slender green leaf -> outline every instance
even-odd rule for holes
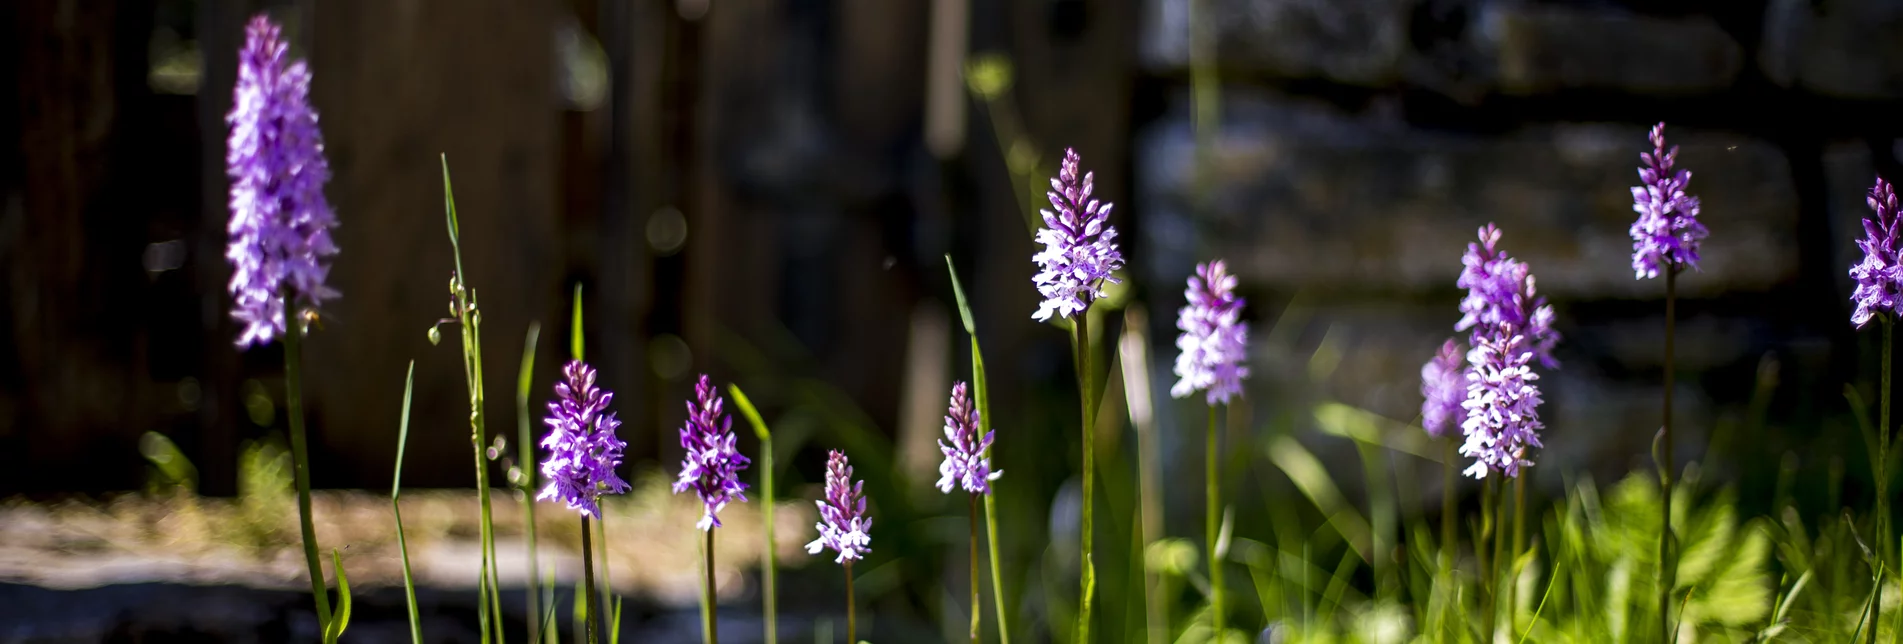
[[[582,284],[577,282],[574,287],[571,323],[571,338],[570,347],[572,359],[580,362],[584,358],[583,313]]]
[[[975,336],[975,324],[966,295],[955,269],[951,256],[948,252],[945,257],[956,301],[964,328],[968,335]]]
[[[526,406],[531,394],[533,369],[535,360],[535,352],[539,339],[539,322],[531,322],[525,340],[523,355],[520,364],[517,381],[517,394],[518,408],[523,411],[526,418]]]
[[[618,644],[619,640],[619,627],[621,623],[622,607],[622,597],[616,595],[614,599],[613,607],[610,615],[611,625],[608,631],[608,636],[609,644]]]
[[[333,569],[338,582],[338,603],[330,623],[325,627],[324,640],[327,644],[335,644],[347,628],[351,614],[352,599],[348,579],[337,550],[333,548]]]
[[[988,435],[993,419],[989,406],[988,385],[981,349],[975,330],[975,319],[950,254],[946,254],[947,271],[952,284],[962,323],[970,338],[972,357],[972,387],[979,418],[978,436]],[[1011,634],[1007,610],[1008,600],[1004,589],[996,507],[995,494],[984,495],[983,503],[986,526],[988,552],[998,631],[1002,644],[1009,644]],[[987,447],[985,457],[990,459],[992,449]]]
[[[763,498],[761,509],[765,535],[765,556],[766,564],[763,570],[763,615],[766,643],[777,644],[777,557],[774,512],[775,508],[774,467],[773,461],[774,451],[770,430],[753,404],[737,384],[729,384],[729,393],[743,416],[747,419],[761,443],[762,468],[759,473]]]
[[[729,393],[736,405],[753,429],[757,437],[763,442],[771,440],[770,430],[755,407],[750,400],[737,384],[729,384]]]
[[[537,481],[535,446],[532,440],[529,405],[536,348],[539,341],[539,322],[532,321],[527,329],[517,381],[516,398],[519,464],[516,470],[520,478],[516,482],[521,491],[520,500],[523,512],[528,566],[526,600],[529,618],[541,614],[540,607],[538,545],[535,512]],[[545,638],[540,624],[530,624],[529,644],[542,644]]]
[[[413,644],[422,644],[419,613],[416,600],[415,586],[399,504],[401,477],[405,453],[413,389],[414,363],[412,359],[408,368],[399,426],[399,441],[391,495],[391,500],[396,524],[398,545],[403,566],[403,572],[409,623]]]
[[[446,154],[439,155],[443,171],[444,192],[447,228],[453,251],[458,279],[462,279],[464,273],[460,255],[460,227],[454,200],[450,174],[447,164]]]

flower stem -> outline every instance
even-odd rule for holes
[[[847,626],[847,644],[856,644],[856,618],[853,591],[852,560],[847,560],[844,564],[844,568],[846,580]]]
[[[301,389],[301,325],[295,307],[287,300],[284,310],[285,332],[283,336],[286,379],[286,398],[294,467],[294,480],[298,494],[300,528],[310,584],[314,596],[320,631],[331,622],[330,606],[322,571],[314,529],[306,433],[303,420]]]
[[[1881,563],[1875,576],[1868,643],[1874,644],[1878,630],[1876,626],[1880,614],[1883,571],[1889,561],[1890,539],[1890,521],[1887,500],[1890,479],[1888,473],[1890,441],[1890,412],[1892,349],[1894,322],[1888,315],[1881,316],[1883,321],[1883,335],[1882,342],[1879,423],[1879,454],[1876,478],[1877,487],[1875,520],[1874,524],[1878,558]]]
[[[584,514],[581,518],[581,534],[584,569],[585,598],[584,619],[588,644],[597,644],[599,638],[597,620],[599,609],[598,593],[595,582],[590,521]]]
[[[980,593],[980,570],[978,546],[979,541],[978,526],[978,493],[974,492],[969,494],[970,545],[969,549],[970,559],[971,612],[970,627],[970,641],[974,644],[980,643],[980,633],[982,608]]]
[[[540,325],[532,322],[526,334],[523,358],[521,362],[516,401],[518,428],[518,448],[521,478],[520,484],[528,569],[527,584],[528,631],[530,644],[543,644],[545,635],[541,632],[539,597],[540,593],[537,536],[535,513],[537,488],[534,444],[531,440],[529,401],[529,386]]]
[[[1080,535],[1081,571],[1079,608],[1076,644],[1089,644],[1093,595],[1095,582],[1092,554],[1094,485],[1094,408],[1091,382],[1088,310],[1072,316],[1077,369],[1082,410],[1082,489]]]
[[[1225,631],[1224,596],[1222,565],[1218,551],[1221,505],[1219,496],[1217,414],[1216,408],[1212,403],[1208,408],[1208,419],[1206,437],[1206,551],[1208,559],[1211,588],[1211,610],[1213,621],[1214,641],[1221,642]]]
[[[717,629],[715,570],[715,528],[710,527],[705,531],[704,550],[704,588],[706,608],[703,612],[703,623],[704,643],[709,644],[718,644]]]
[[[1495,501],[1498,476],[1490,476],[1483,480],[1482,497],[1482,516],[1480,532],[1475,542],[1475,548],[1478,561],[1478,576],[1481,588],[1480,599],[1480,606],[1485,629],[1483,641],[1492,641],[1493,615],[1495,580],[1490,562],[1497,564],[1497,558],[1491,557],[1491,545],[1495,540],[1496,524]]]
[[[1517,588],[1519,576],[1518,562],[1523,552],[1526,499],[1525,484],[1525,473],[1523,469],[1520,476],[1514,477],[1514,491],[1513,528],[1511,546],[1511,558],[1505,562],[1508,567],[1510,583],[1508,589]],[[1517,596],[1513,594],[1508,594],[1508,628],[1516,627]]]
[[[1670,609],[1672,590],[1675,585],[1676,566],[1672,559],[1671,545],[1674,537],[1671,523],[1674,468],[1672,425],[1672,404],[1674,384],[1675,288],[1677,269],[1675,265],[1665,269],[1666,310],[1663,367],[1664,373],[1663,410],[1659,470],[1661,485],[1661,525],[1657,556],[1659,564],[1657,598],[1662,642],[1671,642]]]

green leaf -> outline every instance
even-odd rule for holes
[[[729,384],[729,393],[742,414],[749,422],[758,438],[763,442],[771,440],[770,431],[755,407],[737,384]]]
[[[1351,550],[1365,561],[1372,561],[1371,530],[1369,524],[1355,508],[1347,502],[1319,459],[1288,435],[1279,435],[1272,439],[1268,448],[1270,459],[1325,516],[1336,531],[1352,546]]]
[[[607,633],[609,644],[618,644],[619,638],[619,626],[621,622],[622,606],[622,597],[615,595],[613,605],[610,614],[610,625]]]
[[[571,341],[570,345],[572,360],[582,361],[584,356],[583,315],[582,283],[575,283],[573,298],[573,307],[571,321]]]
[[[341,563],[340,556],[337,550],[333,548],[333,567],[338,583],[338,604],[331,621],[325,628],[324,641],[328,644],[335,644],[347,628],[351,614],[352,599],[347,576]]]
[[[449,169],[447,163],[446,154],[439,155],[443,171],[444,191],[447,227],[454,255],[458,279],[461,279],[464,273],[460,255],[460,245],[459,222],[454,200]]]
[[[777,557],[774,530],[774,507],[775,501],[773,451],[771,433],[755,407],[737,384],[729,384],[729,392],[736,405],[753,428],[761,443],[762,468],[759,473],[763,498],[761,508],[765,537],[764,545],[766,564],[762,572],[763,582],[763,607],[767,643],[777,644]]]
[[[963,325],[967,333],[975,337],[975,322],[969,306],[967,298],[952,261],[951,255],[947,253],[945,258],[953,289]]]
[[[518,407],[526,408],[526,404],[531,394],[533,368],[535,360],[535,350],[539,340],[539,322],[531,322],[527,332],[522,359],[520,363],[517,381],[517,395]]]
[[[405,530],[401,516],[399,500],[401,475],[406,444],[413,389],[414,362],[412,359],[408,369],[400,419],[399,441],[391,497],[397,532],[397,537],[402,564],[409,622],[413,644],[421,644],[422,638],[411,563],[408,556]],[[341,580],[342,572],[339,566],[339,576]]]

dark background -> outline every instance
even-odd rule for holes
[[[1612,475],[1643,467],[1657,417],[1663,284],[1630,279],[1630,194],[1648,126],[1665,119],[1711,230],[1702,271],[1680,280],[1681,459],[1702,459],[1715,428],[1738,425],[1762,371],[1777,370],[1768,423],[1719,444],[1708,471],[1762,493],[1787,452],[1820,485],[1832,454],[1855,453],[1842,388],[1874,374],[1874,337],[1850,328],[1847,269],[1871,177],[1896,170],[1903,103],[1903,5],[1877,0],[1514,1],[1510,0],[1213,0],[1222,85],[1211,172],[1198,181],[1190,113],[1186,0],[287,1],[18,1],[0,12],[0,392],[0,498],[137,489],[147,476],[136,438],[148,430],[169,435],[200,468],[205,493],[232,494],[237,444],[283,428],[279,348],[235,350],[226,294],[224,122],[244,19],[269,8],[310,64],[334,177],[327,191],[341,221],[331,284],[343,293],[306,346],[314,481],[319,488],[387,485],[404,364],[418,361],[410,486],[469,486],[466,407],[454,341],[431,347],[424,331],[444,314],[451,261],[443,227],[439,153],[454,173],[470,282],[482,295],[490,414],[508,419],[522,338],[531,321],[543,325],[531,405],[538,411],[566,348],[570,289],[584,285],[587,352],[617,396],[632,469],[675,467],[675,435],[694,373],[745,384],[768,411],[787,405],[796,378],[831,384],[902,446],[930,445],[944,389],[967,362],[941,254],[958,259],[987,351],[1001,439],[1003,468],[1057,486],[1074,458],[1075,392],[1064,333],[1033,322],[1032,252],[1007,156],[1048,177],[1063,146],[1076,147],[1116,211],[1135,298],[1148,304],[1159,392],[1166,388],[1182,280],[1196,260],[1226,256],[1240,275],[1257,339],[1254,419],[1310,423],[1300,401],[1339,399],[1403,421],[1417,412],[1417,368],[1452,330],[1460,253],[1478,225],[1494,220],[1558,308],[1563,369],[1546,378],[1548,441],[1535,481],[1555,487],[1569,471]],[[1008,93],[990,103],[971,99],[957,70],[965,55],[1004,54],[1016,73]],[[1162,428],[1194,427],[1201,405],[1158,400]],[[1171,460],[1191,461],[1196,445],[1168,440]],[[814,445],[794,465],[815,473],[824,451]]]

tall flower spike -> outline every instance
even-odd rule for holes
[[[849,560],[859,560],[871,552],[869,532],[873,520],[868,516],[862,490],[864,481],[855,482],[851,481],[852,469],[844,453],[835,449],[830,454],[825,480],[825,499],[817,500],[821,521],[815,525],[819,533],[819,537],[805,546],[810,554],[817,554],[827,547],[839,553],[834,562],[843,564]]]
[[[1554,311],[1544,298],[1537,295],[1535,280],[1526,264],[1509,256],[1497,247],[1502,234],[1498,227],[1491,223],[1479,229],[1479,241],[1470,244],[1462,259],[1464,266],[1456,285],[1469,291],[1460,304],[1463,316],[1455,326],[1455,331],[1471,331],[1470,342],[1477,347],[1481,338],[1499,334],[1503,328],[1519,329],[1526,339],[1519,350],[1533,352],[1547,368],[1559,367],[1551,352],[1561,338],[1552,328]]]
[[[227,124],[230,128],[227,153],[227,173],[230,179],[227,259],[234,269],[228,288],[235,301],[232,317],[244,326],[236,344],[241,347],[264,344],[285,333],[284,308],[289,297],[293,306],[315,309],[339,294],[325,284],[329,257],[339,252],[328,231],[338,224],[322,190],[330,177],[317,116],[308,101],[311,74],[303,61],[291,62],[278,27],[261,14],[248,23]]]
[[[1656,278],[1662,270],[1674,270],[1685,267],[1698,268],[1700,243],[1709,233],[1699,219],[1700,201],[1684,192],[1692,175],[1689,171],[1673,169],[1678,147],[1666,148],[1662,121],[1651,130],[1650,138],[1655,150],[1641,155],[1644,166],[1638,169],[1642,184],[1631,188],[1634,201],[1633,209],[1639,215],[1628,231],[1634,243],[1632,264],[1636,279]]]
[[[1464,360],[1460,344],[1454,339],[1448,338],[1432,360],[1423,365],[1421,372],[1422,381],[1421,390],[1424,400],[1422,407],[1422,424],[1428,434],[1437,438],[1449,435],[1458,425],[1457,418],[1461,414],[1465,388]]]
[[[1231,397],[1241,393],[1241,379],[1248,377],[1249,369],[1244,365],[1247,355],[1248,325],[1238,319],[1245,302],[1234,294],[1237,278],[1228,273],[1224,261],[1218,260],[1197,266],[1196,273],[1187,279],[1186,304],[1180,309],[1177,325],[1181,332],[1176,343],[1179,353],[1173,372],[1180,378],[1171,389],[1171,396],[1181,399],[1196,391],[1205,391],[1207,404],[1227,403]]]
[[[1542,396],[1534,382],[1539,378],[1527,364],[1532,354],[1520,347],[1525,339],[1506,326],[1489,337],[1479,338],[1468,355],[1467,394],[1462,406],[1466,413],[1462,428],[1466,436],[1459,454],[1476,460],[1464,473],[1475,478],[1484,478],[1489,472],[1499,472],[1509,477],[1518,477],[1521,468],[1534,463],[1526,457],[1528,449],[1542,447],[1538,433],[1543,427],[1537,415]]]
[[[537,496],[538,500],[558,500],[585,516],[600,517],[599,497],[603,494],[618,494],[629,490],[629,485],[614,472],[621,463],[624,444],[614,434],[620,423],[612,412],[606,411],[614,395],[596,386],[596,371],[581,361],[570,361],[563,370],[564,380],[555,385],[556,399],[548,404],[549,416],[544,420],[550,431],[540,444],[551,453],[540,469],[548,483]]]
[[[1003,472],[991,470],[991,461],[984,455],[993,442],[995,430],[987,432],[981,437],[977,434],[980,424],[979,411],[973,406],[966,383],[961,381],[954,384],[944,428],[945,438],[938,443],[945,458],[940,467],[941,477],[936,485],[943,493],[949,493],[959,486],[970,493],[991,494],[990,482],[999,478]]]
[[[1864,254],[1864,258],[1850,269],[1849,274],[1856,283],[1851,297],[1856,306],[1851,321],[1860,329],[1878,314],[1903,315],[1903,298],[1898,295],[1903,289],[1903,269],[1899,262],[1903,248],[1903,226],[1899,226],[1898,201],[1891,184],[1879,177],[1867,196],[1867,205],[1876,212],[1874,219],[1863,219],[1866,236],[1856,242]]]
[[[704,514],[695,526],[703,531],[722,526],[717,514],[731,501],[747,501],[743,492],[748,486],[738,480],[738,472],[750,465],[750,459],[740,454],[735,447],[736,435],[730,430],[731,418],[724,414],[724,403],[706,375],[702,373],[696,387],[697,400],[687,403],[689,415],[680,432],[680,442],[685,451],[680,474],[672,489],[676,494],[693,489],[704,505]]]
[[[1072,149],[1066,149],[1058,177],[1051,179],[1051,190],[1046,194],[1053,208],[1041,211],[1045,226],[1037,232],[1035,240],[1046,248],[1032,257],[1041,269],[1032,279],[1044,299],[1032,318],[1047,322],[1053,313],[1064,318],[1085,311],[1093,300],[1105,296],[1101,288],[1104,283],[1120,283],[1112,274],[1123,266],[1123,259],[1115,243],[1116,229],[1107,222],[1113,206],[1091,198],[1095,173],[1079,173],[1080,158]]]

